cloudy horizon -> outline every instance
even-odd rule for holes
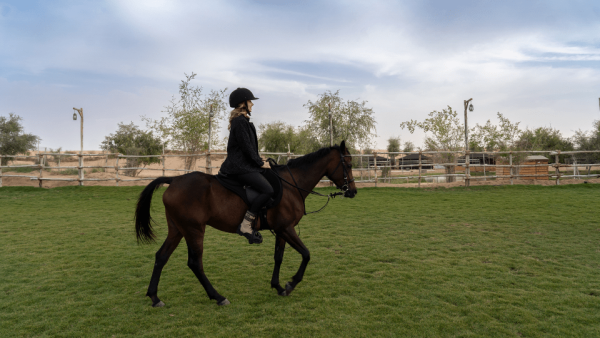
[[[308,118],[308,110],[302,106],[327,90],[338,91],[345,100],[365,100],[374,111],[377,124],[376,148],[385,148],[389,136],[421,145],[425,135],[400,129],[400,123],[411,119],[424,120],[429,112],[450,106],[462,115],[463,100],[472,98],[475,109],[469,116],[469,126],[495,120],[498,111],[523,128],[553,127],[569,138],[577,129],[590,130],[594,120],[600,120],[600,3],[589,1],[558,2],[420,1],[303,1],[299,2],[230,0],[224,1],[57,1],[50,3],[39,1],[0,1],[0,116],[14,113],[22,117],[26,131],[42,137],[41,147],[79,149],[79,122],[72,121],[73,107],[83,107],[85,115],[85,150],[97,150],[105,136],[116,131],[118,122],[132,122],[143,127],[140,115],[160,118],[186,72],[199,74],[192,83],[205,91],[248,87],[259,97],[253,117],[256,124],[280,120],[298,127]]]

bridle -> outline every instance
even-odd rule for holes
[[[322,194],[314,191],[309,191],[305,189],[299,187],[288,165],[285,165],[294,183],[294,185],[282,177],[274,170],[273,171],[282,181],[297,189],[303,203],[304,211],[304,215],[321,212],[328,204],[330,199],[341,195],[343,199],[345,193],[349,190],[349,184],[355,181],[354,179],[348,180],[348,173],[347,168],[344,162],[345,157],[351,157],[351,155],[345,155],[340,150],[340,161],[334,170],[331,174],[332,176],[336,171],[341,166],[343,170],[344,181],[341,187],[336,184],[336,188],[340,189],[340,192],[331,193],[327,195]],[[323,207],[316,211],[306,213],[305,201],[302,195],[301,191],[311,194],[323,197],[327,197],[328,199],[326,203]],[[270,164],[272,162],[276,164],[275,160],[269,159]],[[329,174],[327,177],[333,182]]]
[[[345,157],[351,157],[351,155],[347,155],[343,154],[340,150],[340,161],[336,167],[331,174],[332,175],[335,173],[340,166],[341,165],[343,170],[344,182],[342,186],[341,187],[336,184],[336,188],[340,189],[343,193],[347,192],[349,188],[349,184],[355,181],[355,179],[348,180],[348,174],[347,167],[344,162]],[[333,181],[330,176],[326,176],[332,181],[333,183]]]

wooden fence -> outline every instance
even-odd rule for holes
[[[384,152],[369,154],[354,154],[352,171],[357,183],[387,183],[392,184],[415,183],[420,187],[422,183],[439,183],[464,181],[465,186],[469,186],[471,181],[486,180],[502,180],[513,184],[515,180],[528,180],[535,184],[538,180],[555,180],[555,184],[560,185],[560,179],[600,178],[600,163],[578,163],[577,157],[582,154],[590,154],[600,159],[600,149],[590,151],[520,151],[498,152],[477,152],[478,156],[483,155],[483,163],[478,159],[469,158],[474,152],[454,151]],[[33,155],[0,155],[0,158],[33,159],[34,164],[17,164],[0,166],[0,188],[4,177],[23,177],[38,181],[40,188],[44,181],[78,182],[81,187],[85,182],[102,181],[114,181],[117,187],[120,182],[143,181],[152,180],[159,176],[168,176],[168,172],[183,172],[200,171],[211,174],[221,167],[212,165],[211,157],[226,157],[226,152],[216,152],[197,154],[127,155],[112,153],[91,154],[55,153],[44,152]],[[195,170],[176,168],[168,168],[166,164],[168,158],[190,158],[205,158],[205,166],[196,166]],[[158,158],[162,166],[158,168],[127,166],[126,161],[133,158]],[[85,169],[114,169],[115,177],[105,178],[85,178]],[[76,170],[78,178],[44,177],[44,172],[50,170]],[[264,157],[276,157],[277,163],[284,163],[288,160],[302,156],[291,153],[280,153],[264,152],[259,154]],[[156,171],[157,175],[146,177],[130,177],[123,174],[132,171]],[[33,168],[37,175],[19,175],[7,173],[16,168]],[[105,158],[104,165],[84,165],[84,158]],[[547,161],[527,162],[527,155],[541,155],[555,163]],[[77,157],[78,166],[69,166],[61,165],[61,159]],[[56,166],[48,165],[47,156],[54,156]],[[114,160],[114,165],[108,165],[109,159]],[[560,163],[561,158],[570,163]],[[592,172],[593,167],[599,170]],[[582,167],[585,173],[579,172]]]

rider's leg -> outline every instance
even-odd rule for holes
[[[274,191],[266,178],[261,174],[257,172],[253,173],[250,173],[239,175],[238,179],[242,182],[250,186],[261,193],[253,202],[246,214],[237,232],[248,239],[250,244],[255,243],[261,243],[260,235],[257,237],[254,233],[252,226],[259,211],[268,201],[274,194]]]

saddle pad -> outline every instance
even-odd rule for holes
[[[254,199],[260,194],[250,187],[246,188],[243,184],[232,178],[223,175],[219,171],[219,174],[215,176],[219,183],[229,190],[240,196],[249,208]],[[275,207],[280,203],[282,196],[282,187],[281,180],[271,169],[267,169],[262,173],[274,189],[274,196],[267,203],[265,207],[267,210]]]

